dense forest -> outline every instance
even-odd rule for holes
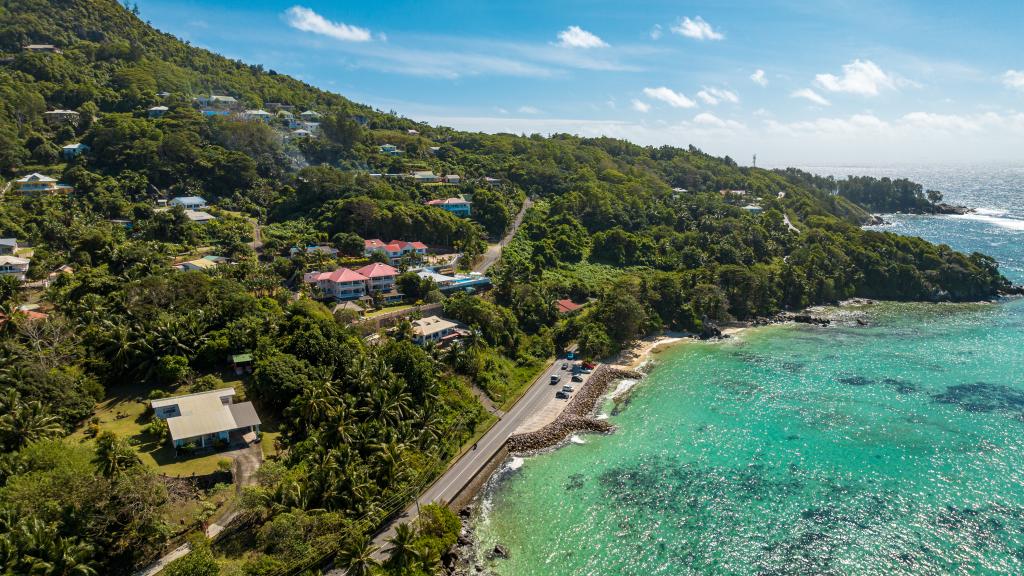
[[[991,258],[863,227],[871,211],[928,211],[942,196],[907,180],[825,179],[795,170],[773,171],[744,167],[693,148],[643,147],[611,138],[467,133],[428,125],[360,105],[260,66],[229,60],[154,30],[113,0],[0,0],[0,188],[31,172],[42,172],[74,187],[74,194],[47,196],[5,194],[0,209],[0,235],[32,248],[31,289],[0,278],[0,444],[0,567],[4,574],[128,574],[188,538],[194,550],[164,574],[288,575],[335,555],[352,573],[432,574],[458,532],[458,520],[445,508],[433,507],[395,537],[383,566],[370,558],[367,535],[422,487],[492,418],[477,396],[501,406],[550,356],[574,342],[587,357],[606,357],[642,336],[668,328],[700,333],[716,321],[746,320],[856,296],[893,300],[962,301],[992,297],[1008,285]],[[97,405],[220,388],[229,383],[244,390],[269,424],[262,443],[275,446],[252,484],[240,495],[238,532],[211,545],[198,530],[209,516],[177,517],[185,503],[162,474],[140,458],[140,438],[167,439],[159,420],[144,414],[146,434],[131,437],[103,427]],[[473,328],[465,344],[442,350],[410,343],[408,321],[369,343],[360,328],[314,299],[294,280],[305,272],[360,261],[363,238],[409,239],[462,253],[466,265],[504,234],[529,196],[533,206],[491,275],[495,288],[486,294],[442,296],[431,282],[400,276],[407,300],[441,303],[444,315]],[[246,110],[281,104],[321,115],[317,138],[286,138],[280,124],[203,114],[193,98],[212,94],[231,96]],[[189,195],[204,196],[216,221],[199,225],[180,208],[159,211],[156,200]],[[171,266],[183,256],[210,253],[235,262],[207,272],[179,272]],[[371,175],[418,171],[461,175],[459,184],[439,186]],[[472,199],[473,215],[465,219],[424,203],[456,194]],[[253,353],[252,372],[233,382],[224,359],[243,350]],[[335,261],[289,252],[290,247],[329,242],[341,251]],[[560,316],[553,302],[567,298],[587,305],[578,315]],[[78,122],[46,122],[46,110],[78,111]],[[76,142],[89,151],[68,159],[61,148]],[[24,312],[27,302],[46,312],[44,320]],[[28,44],[51,44],[59,51],[26,51]]]

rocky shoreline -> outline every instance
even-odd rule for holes
[[[609,433],[615,429],[610,423],[593,417],[598,401],[606,394],[610,384],[619,379],[642,379],[643,373],[625,370],[602,364],[596,368],[574,395],[565,409],[554,421],[537,431],[514,435],[507,440],[505,447],[509,454],[523,454],[532,453],[560,445],[575,433],[585,432]],[[493,574],[480,562],[479,543],[472,527],[472,518],[475,511],[474,505],[470,504],[459,510],[462,529],[456,545],[443,558],[445,574],[463,576]],[[486,561],[508,557],[509,550],[499,543],[482,553]]]
[[[607,433],[612,431],[614,427],[606,421],[593,418],[593,413],[599,399],[605,394],[610,383],[625,378],[638,379],[643,377],[642,373],[618,369],[604,364],[598,366],[578,391],[574,394],[567,407],[554,421],[537,431],[514,435],[509,438],[506,445],[510,453],[517,454],[529,453],[559,445],[573,434],[579,432],[590,432]]]

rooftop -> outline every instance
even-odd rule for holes
[[[153,409],[176,406],[180,414],[166,419],[173,440],[184,439],[261,424],[252,404],[248,402],[236,404],[225,404],[223,399],[235,396],[234,387],[155,400],[151,402]]]
[[[355,271],[367,278],[372,278],[392,276],[398,275],[398,270],[386,264],[380,263],[372,263]]]
[[[413,333],[419,336],[428,336],[444,330],[457,328],[458,324],[449,320],[436,316],[435,315],[412,321]]]

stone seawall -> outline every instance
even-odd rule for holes
[[[606,433],[612,430],[614,426],[603,420],[596,420],[593,416],[598,400],[605,394],[611,382],[622,379],[638,379],[643,377],[642,373],[618,369],[603,364],[598,366],[578,391],[574,394],[565,410],[551,423],[537,431],[511,436],[505,444],[510,454],[531,452],[558,445],[571,435],[578,432],[593,432]]]

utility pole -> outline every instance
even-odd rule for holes
[[[756,168],[757,159],[757,155],[756,152],[753,156],[753,167]]]

